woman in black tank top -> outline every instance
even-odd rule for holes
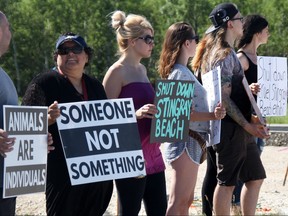
[[[258,47],[262,44],[266,44],[270,35],[268,27],[268,21],[263,17],[259,15],[249,15],[244,18],[243,31],[243,35],[238,45],[239,51],[238,49],[237,55],[240,61],[251,90],[257,102],[257,94],[260,90],[260,87],[258,83],[257,72],[257,51]],[[238,186],[236,186],[233,194],[232,205],[232,211],[237,215],[240,209],[240,194],[242,187],[243,183],[239,182]],[[261,154],[265,144],[263,139],[255,137],[259,152]]]

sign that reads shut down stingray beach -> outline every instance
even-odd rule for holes
[[[10,138],[16,137],[12,152],[6,153],[7,157],[4,160],[4,172],[3,197],[8,197],[45,191],[46,181],[47,148],[47,136],[48,132],[47,113],[47,107],[10,106],[4,106],[4,130],[8,132]]]
[[[133,102],[131,98],[124,99],[102,100],[71,103],[65,103],[59,104],[61,115],[57,120],[58,127],[66,159],[66,163],[68,168],[71,184],[74,185],[124,178],[146,175],[143,156]]]
[[[170,80],[156,80],[156,95],[154,104],[156,105],[158,112],[152,120],[152,124],[150,138],[150,143],[157,142],[174,142],[188,139],[189,125],[190,116],[192,104],[192,100],[194,92],[194,82],[190,81]]]

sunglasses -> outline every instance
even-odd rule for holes
[[[149,45],[153,43],[154,43],[154,37],[150,36],[151,35],[147,35],[144,37],[138,37],[138,39],[140,39],[144,40],[145,43]]]
[[[241,20],[239,21],[243,23],[243,21],[244,18],[243,17],[238,17],[240,18],[234,18],[230,19],[232,21],[237,20]]]
[[[66,55],[70,53],[68,52],[72,52],[74,54],[81,54],[83,50],[83,48],[79,46],[76,46],[72,47],[62,47],[57,50],[57,53],[60,55]]]
[[[195,43],[198,44],[199,42],[199,36],[197,35],[195,35],[191,37],[190,36],[189,40],[195,40]]]

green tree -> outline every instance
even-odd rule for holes
[[[194,28],[199,36],[202,36],[211,23],[208,16],[213,7],[224,1],[220,0],[123,0],[106,1],[100,0],[84,0],[80,1],[72,0],[0,0],[0,8],[7,16],[11,24],[13,36],[11,43],[10,52],[5,55],[0,59],[1,65],[9,74],[15,82],[20,96],[24,93],[29,82],[35,75],[44,71],[50,68],[54,65],[52,54],[55,48],[55,43],[60,34],[64,32],[70,31],[81,34],[87,41],[90,46],[94,48],[95,56],[91,65],[87,70],[87,73],[94,75],[101,81],[109,66],[118,58],[115,54],[117,53],[117,44],[114,32],[110,25],[110,13],[116,10],[122,10],[127,14],[131,13],[144,15],[151,23],[155,31],[155,46],[151,58],[142,60],[147,67],[149,76],[152,82],[158,78],[156,67],[165,33],[168,27],[172,24],[179,21],[185,21],[190,23]],[[258,55],[275,56],[287,56],[287,43],[285,39],[288,32],[287,27],[288,1],[268,0],[234,0],[243,15],[254,13],[258,13],[263,15],[268,19],[271,36],[268,44],[260,47]]]

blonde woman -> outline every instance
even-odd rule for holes
[[[160,143],[150,143],[150,134],[151,120],[156,112],[156,108],[153,104],[155,92],[151,85],[147,76],[147,71],[145,67],[141,62],[141,58],[149,58],[154,46],[154,31],[150,23],[145,17],[139,15],[129,14],[127,17],[123,11],[115,11],[112,15],[112,26],[116,32],[120,57],[109,69],[104,78],[103,83],[108,98],[125,98],[129,97],[133,98],[138,126],[145,162],[146,171],[147,175],[145,177],[120,179],[115,181],[117,189],[119,201],[119,214],[133,216],[138,214],[141,208],[141,202],[144,201],[145,209],[148,216],[151,215],[160,216],[165,214],[167,206],[166,194],[165,173],[164,174],[165,167],[160,148]]]

